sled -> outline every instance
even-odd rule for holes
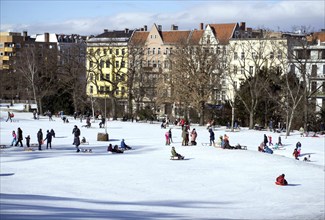
[[[89,145],[89,142],[81,142],[81,145]]]
[[[281,186],[286,186],[279,183],[279,182],[275,182],[275,184]]]
[[[172,156],[171,155],[170,160],[184,160],[185,157],[183,156],[180,158],[177,157],[179,156]]]
[[[4,149],[12,147],[13,146],[7,145],[0,145],[0,149]]]
[[[203,147],[204,146],[210,146],[210,143],[201,143]]]

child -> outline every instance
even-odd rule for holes
[[[299,160],[298,155],[299,157],[299,153],[297,149],[298,148],[295,148],[293,153],[293,157],[294,156],[296,160]]]
[[[166,142],[165,144],[168,145],[170,145],[169,132],[168,130],[165,134]]]
[[[27,149],[28,148],[30,148],[30,136],[29,134],[26,138],[25,136],[26,142]]]
[[[281,175],[276,178],[276,182],[274,182],[278,185],[288,185],[288,183],[285,178],[285,174],[283,174]]]
[[[16,144],[17,139],[17,135],[16,135],[15,131],[12,131],[12,137],[13,137],[11,145],[12,147],[15,143]]]
[[[269,140],[269,146],[271,146],[272,145],[273,147],[272,138],[272,136],[268,136]]]

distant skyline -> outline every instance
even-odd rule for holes
[[[200,1],[196,0],[188,1],[183,0],[155,1],[151,1],[95,0],[91,1],[81,0],[54,0],[42,1],[36,0],[32,1],[28,0],[1,0],[0,30],[3,32],[19,32],[28,31],[29,35],[41,34],[45,32],[56,33],[90,35],[96,35],[102,33],[104,29],[113,30],[118,30],[140,28],[147,24],[149,31],[153,24],[162,25],[163,30],[170,30],[171,25],[177,25],[180,30],[187,30],[198,29],[200,24],[246,22],[246,27],[271,29],[277,31],[293,31],[301,26],[305,26],[312,31],[319,31],[325,28],[325,0],[282,0],[228,1],[207,0]]]

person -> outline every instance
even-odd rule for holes
[[[113,148],[112,144],[109,144],[108,148],[107,146],[107,151],[109,152],[113,152]]]
[[[52,135],[52,137],[56,138],[55,137],[55,132],[52,128],[50,131]]]
[[[217,144],[218,147],[224,148],[224,142],[222,134],[221,136],[220,134]]]
[[[84,136],[81,141],[81,143],[85,144],[86,142],[87,144],[86,138]]]
[[[211,147],[213,143],[213,147],[215,144],[214,139],[215,141],[215,135],[212,128],[209,129],[210,137],[210,145]]]
[[[87,117],[86,120],[86,127],[89,128],[91,127],[90,117]]]
[[[188,128],[185,123],[182,127],[182,140],[183,138],[182,142],[182,146],[188,146],[189,139],[188,138]]]
[[[10,111],[8,111],[8,116],[6,121],[6,123],[9,119],[11,123],[12,121],[12,113],[11,115]]]
[[[298,154],[298,156],[300,156],[301,150],[301,146],[302,146],[300,142],[299,141],[296,143],[296,147]]]
[[[174,146],[173,146],[171,150],[172,157],[177,157],[179,159],[184,159],[184,156],[180,155],[182,154],[177,153]]]
[[[191,145],[197,145],[196,140],[197,136],[197,132],[196,132],[195,128],[193,128],[191,134]]]
[[[102,128],[104,128],[105,124],[105,117],[102,117],[101,120],[100,124],[99,122],[99,127]]]
[[[285,178],[285,174],[282,174],[276,178],[276,182],[274,182],[278,185],[284,185],[282,186],[287,185],[288,185],[288,183],[286,179]]]
[[[30,148],[30,136],[29,134],[26,138],[25,136],[26,142],[27,149],[28,148]]]
[[[119,145],[115,145],[112,152],[115,153],[124,153],[124,151],[119,149],[118,146]]]
[[[172,132],[170,128],[169,131],[169,139],[171,143],[173,143],[172,138]]]
[[[12,147],[15,143],[16,145],[17,137],[16,132],[14,131],[12,131],[12,137],[13,137],[11,145]]]
[[[51,150],[52,135],[52,133],[48,130],[47,129],[47,133],[46,137],[44,141],[47,140],[47,144],[46,148],[47,150],[49,146]]]
[[[267,136],[266,135],[265,133],[264,136],[264,146],[267,146],[268,140]]]
[[[39,151],[43,150],[41,148],[41,147],[43,143],[43,136],[42,129],[39,129],[38,133],[37,134],[37,138],[39,146]]]
[[[17,132],[17,141],[15,145],[16,146],[18,146],[18,143],[20,143],[20,147],[23,147],[23,142],[22,144],[23,136],[23,132],[20,127],[18,127]]]
[[[72,135],[73,133],[74,135],[74,140],[77,140],[75,138],[78,137],[79,139],[80,133],[80,129],[76,126],[78,125],[75,125],[72,131]],[[75,144],[74,142],[73,145]]]
[[[264,145],[264,152],[266,153],[273,154],[273,150],[266,145],[265,147]]]
[[[278,139],[278,144],[279,146],[283,146],[281,139],[281,136],[279,136]]]
[[[260,142],[262,143],[258,146],[258,151],[260,152],[264,152],[264,142]]]
[[[304,137],[304,128],[302,127],[300,127],[299,132],[300,132],[300,136],[303,137]]]
[[[269,142],[269,146],[271,146],[272,145],[273,147],[272,138],[272,136],[268,136]]]
[[[125,145],[125,141],[126,140],[122,139],[121,144],[121,148],[124,150],[129,150],[133,148],[129,147],[126,143]]]
[[[51,111],[48,110],[47,114],[49,118],[49,121],[53,121],[52,116],[52,115]]]
[[[74,139],[74,143],[73,143],[75,146],[77,150],[76,152],[78,152],[76,153],[80,152],[80,148],[79,147],[80,143],[80,139],[79,136],[75,136]]]
[[[293,154],[293,155],[297,161],[298,160],[300,159],[297,157],[299,157],[299,153],[297,149],[298,148],[295,148]]]
[[[169,133],[168,131],[165,133],[165,137],[166,141],[165,145],[170,145]]]

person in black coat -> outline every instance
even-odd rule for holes
[[[20,143],[20,147],[23,147],[23,142],[22,144],[23,137],[23,133],[20,127],[18,127],[17,132],[17,141],[15,145],[16,146],[18,146],[18,143]]]
[[[46,148],[47,150],[49,146],[51,150],[52,135],[52,133],[48,130],[47,129],[47,133],[46,137],[44,141],[47,140],[47,144]]]
[[[41,147],[43,143],[43,136],[42,129],[39,129],[38,133],[37,134],[37,138],[39,145],[39,150],[42,150]]]
[[[268,139],[265,133],[264,136],[264,146],[266,146],[268,142]]]
[[[74,134],[74,140],[75,142],[76,138],[77,136],[79,140],[79,144],[80,144],[80,139],[79,139],[80,133],[80,129],[75,125],[73,129],[72,134]],[[73,145],[75,145],[75,144],[73,141]]]

